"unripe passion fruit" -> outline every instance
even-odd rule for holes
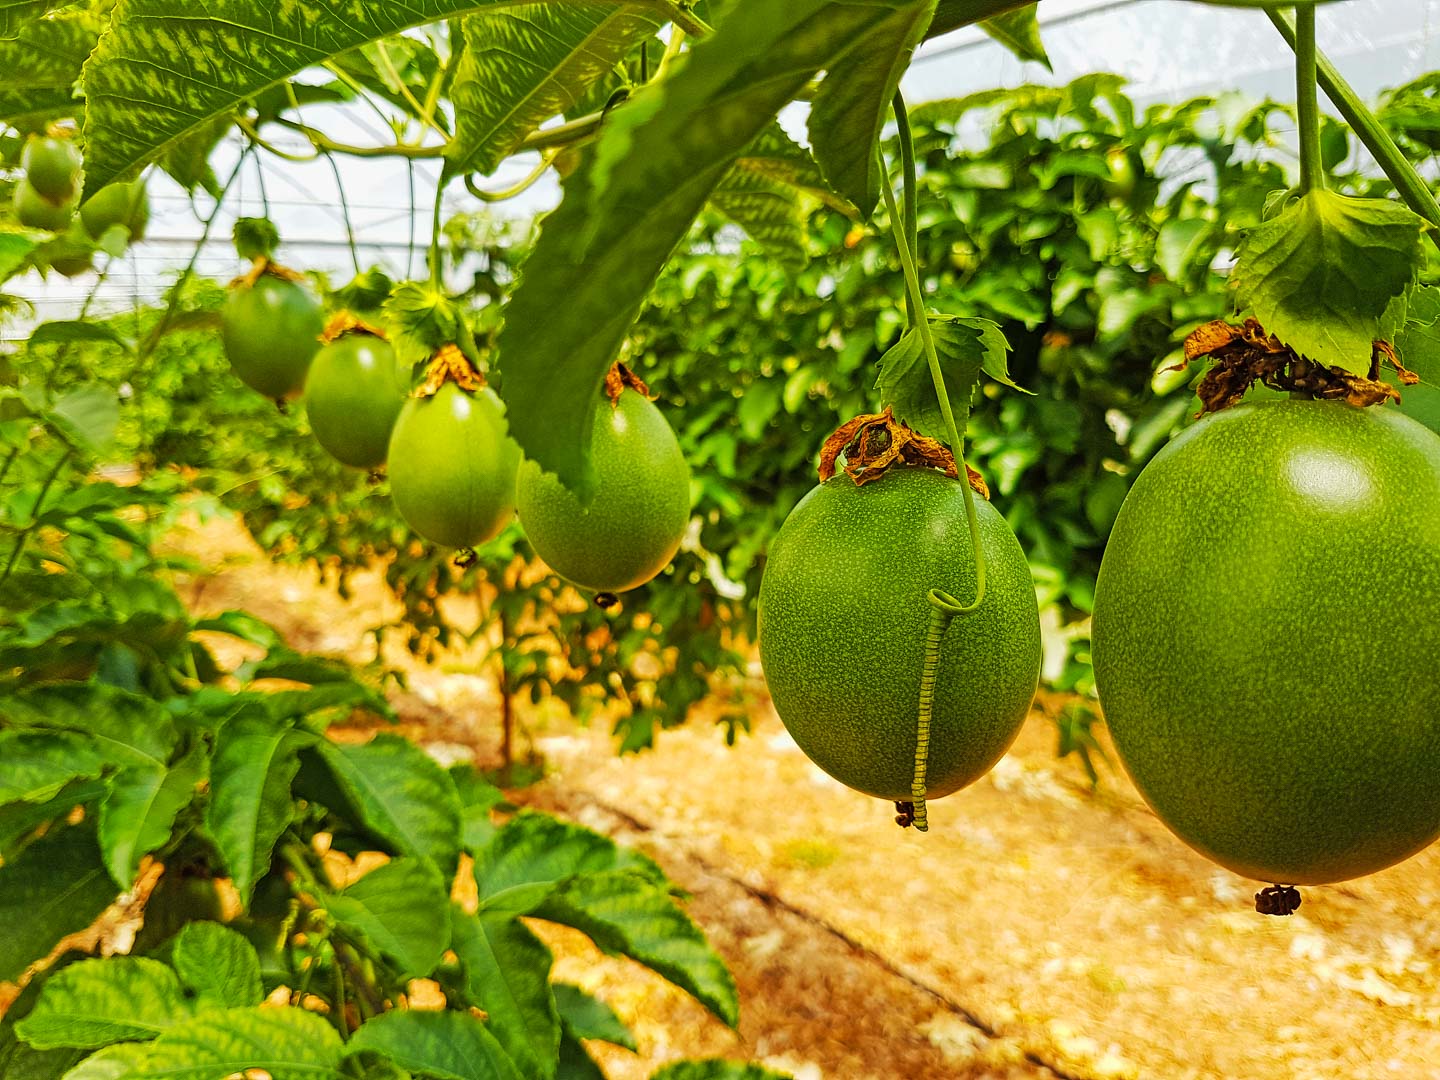
[[[80,206],[81,220],[90,236],[98,241],[110,227],[120,225],[129,230],[131,243],[142,240],[149,221],[150,212],[147,193],[143,180],[130,183],[115,183],[103,188]]]
[[[237,375],[248,385],[268,397],[279,400],[299,393],[304,384],[310,363],[318,348],[323,319],[319,304],[302,285],[270,274],[262,274],[252,286],[233,285],[222,312],[222,335],[226,354]]]
[[[1117,751],[1146,801],[1178,836],[1204,855],[1242,875],[1283,884],[1321,884],[1374,872],[1416,853],[1440,835],[1440,523],[1440,438],[1393,409],[1358,409],[1342,403],[1285,400],[1241,405],[1203,419],[1164,448],[1138,478],[1119,514],[1102,563],[1095,599],[1092,645],[1098,691]]]
[[[15,186],[13,203],[17,221],[26,227],[58,232],[67,228],[74,216],[75,202],[73,197],[56,200],[49,199],[36,190],[27,180],[21,179]]]
[[[557,574],[580,587],[601,592],[621,593],[649,581],[672,560],[683,538],[690,513],[690,473],[674,433],[656,406],[637,390],[624,389],[613,406],[608,400],[601,402],[594,416],[591,457],[597,478],[594,499],[587,505],[531,460],[521,466],[517,488],[517,513],[534,550]]]
[[[488,386],[471,393],[448,381],[431,397],[406,400],[392,433],[388,456],[392,498],[400,514],[415,532],[437,544],[459,548],[478,546],[496,536],[513,515],[516,474],[521,452],[507,433],[503,403]]]
[[[22,152],[21,165],[25,172],[25,178],[37,193],[53,201],[62,202],[72,199],[76,194],[81,158],[71,139],[36,135],[28,139]]]
[[[351,332],[320,348],[311,363],[305,387],[306,408],[313,434],[324,449],[343,464],[358,468],[374,469],[385,463],[391,433],[405,401],[410,382],[388,341],[369,333]]]
[[[759,597],[759,650],[770,692],[781,719],[803,752],[841,783],[882,799],[909,800],[914,773],[920,686],[933,608],[927,596],[936,587],[967,603],[975,594],[975,566],[961,483],[932,469],[894,468],[862,487],[840,474],[812,490],[792,511],[771,546]],[[937,798],[960,789],[989,771],[1015,738],[1034,698],[1041,661],[1041,639],[1033,581],[1024,554],[1003,516],[981,499],[976,507],[987,566],[986,597],[977,612],[952,619],[941,642],[927,772],[927,797]]]

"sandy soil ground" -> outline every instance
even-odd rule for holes
[[[1077,766],[1054,759],[1053,729],[1038,711],[1011,752],[986,780],[932,806],[929,834],[896,828],[891,808],[841,787],[816,770],[789,740],[762,694],[754,706],[755,733],[731,750],[704,719],[662,737],[657,751],[617,760],[608,734],[542,710],[525,717],[535,744],[550,766],[546,781],[515,796],[646,848],[692,896],[688,907],[735,972],[744,1003],[741,1030],[731,1033],[685,996],[634,965],[601,957],[576,934],[551,935],[561,957],[557,974],[601,993],[638,1030],[641,1054],[596,1047],[611,1080],[638,1080],[666,1059],[715,1054],[768,1061],[804,1080],[933,1080],[986,1077],[1259,1078],[1440,1080],[1440,848],[1370,879],[1307,891],[1301,912],[1289,919],[1259,917],[1251,908],[1255,884],[1218,870],[1172,838],[1113,769],[1094,793]],[[356,601],[345,605],[303,572],[269,567],[228,528],[210,526],[182,542],[216,567],[188,587],[197,610],[245,606],[281,625],[295,646],[370,660],[362,631],[386,614],[377,589],[359,585]],[[440,756],[494,760],[500,711],[491,680],[463,655],[427,667],[387,653],[408,674],[411,690],[399,699],[407,729]]]

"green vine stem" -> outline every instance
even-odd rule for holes
[[[354,272],[358,278],[362,271],[350,209],[344,183],[337,163],[332,153],[325,153],[323,155],[331,170],[336,184],[348,246]]]
[[[986,566],[975,503],[964,457],[964,444],[956,423],[926,311],[923,291],[905,220],[895,198],[883,152],[876,148],[882,180],[881,187],[906,282],[911,327],[919,333],[934,388],[950,440],[963,493],[976,573],[976,592],[972,603],[964,604],[943,590],[933,589],[926,596],[933,609],[927,635],[917,722],[917,741],[911,795],[914,808],[913,823],[918,831],[928,831],[926,796],[929,745],[934,693],[944,636],[953,617],[974,613],[985,600]],[[897,92],[894,104],[903,144],[909,141],[909,125],[903,100]],[[914,199],[916,181],[913,172],[906,172],[907,199]]]
[[[431,285],[439,292],[442,288],[443,278],[441,264],[441,222],[444,192],[446,177],[443,173],[437,180],[436,192],[432,216],[432,234],[428,251],[428,259]]]
[[[63,468],[70,460],[74,450],[67,447],[45,479],[37,495],[30,514],[30,521],[22,530],[16,540],[3,573],[0,577],[0,586],[8,582],[32,534],[38,526],[40,516],[51,489]]]
[[[1320,118],[1316,78],[1317,72],[1316,18],[1314,8],[1309,6],[1296,9],[1296,43],[1297,117],[1299,133],[1302,193],[1323,190],[1326,186],[1320,138]]]
[[[1433,242],[1440,248],[1440,204],[1426,183],[1373,113],[1330,61],[1317,49],[1315,55],[1317,81],[1341,115],[1375,159],[1400,196],[1411,209],[1435,226],[1429,234]],[[1292,49],[1298,47],[1297,26],[1287,14],[1268,7],[1265,12]]]
[[[891,105],[897,124],[897,140],[899,144],[903,182],[903,227],[913,257],[918,261],[918,181],[912,133],[908,117],[908,111],[901,93],[897,88]],[[914,327],[920,314],[913,309],[913,302],[907,293],[907,314],[910,326]],[[882,180],[885,175],[882,161]]]

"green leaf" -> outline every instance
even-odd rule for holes
[[[348,806],[329,806],[331,810],[352,812],[354,821],[398,854],[433,859],[448,881],[458,865],[461,836],[461,813],[458,795],[452,778],[420,748],[398,736],[383,733],[363,745],[339,745],[321,740],[315,751]]]
[[[79,951],[69,951],[43,970],[37,972],[9,1005],[0,1021],[0,1076],[10,1080],[59,1080],[87,1053],[81,1049],[67,1048],[37,1050],[20,1041],[15,1031],[15,1025],[29,1015],[49,979],[83,956]]]
[[[709,1010],[733,1028],[738,1022],[739,1003],[733,979],[720,958],[712,951],[703,934],[665,891],[659,888],[644,874],[631,869],[579,874],[556,889],[534,910],[534,916],[573,927],[588,935],[605,953],[627,956],[647,966],[699,1000]]]
[[[1318,189],[1296,200],[1278,216],[1252,230],[1242,243],[1231,279],[1240,308],[1252,310],[1264,329],[1313,361],[1364,375],[1370,368],[1373,342],[1381,336],[1381,321],[1390,302],[1413,284],[1424,261],[1424,220],[1396,201],[1355,199]]]
[[[25,232],[14,230],[9,223],[0,224],[0,281],[4,281],[23,266],[30,255],[39,245],[37,239]]]
[[[930,327],[958,431],[964,439],[973,397],[982,371],[1004,385],[1019,389],[1008,377],[1006,357],[1010,347],[998,325],[988,320],[943,316],[930,316]],[[896,416],[921,433],[948,443],[948,434],[919,333],[911,329],[881,359],[876,388],[880,391],[882,405],[892,405]]]
[[[894,12],[890,8],[816,0],[734,0],[716,31],[699,42],[672,75],[642,90],[611,115],[583,165],[568,179],[562,206],[548,217],[508,307],[498,347],[511,432],[529,457],[584,496],[594,489],[588,449],[602,382],[660,270],[738,154],[751,144],[795,93]]]
[[[793,270],[803,268],[809,259],[806,248],[808,211],[800,192],[793,187],[748,170],[737,164],[721,180],[711,197],[712,205],[742,229],[779,264]]]
[[[220,186],[209,162],[210,157],[220,142],[234,125],[230,116],[222,116],[171,145],[158,159],[158,165],[188,193],[193,194],[197,187],[203,188],[213,197],[219,197]]]
[[[27,838],[39,827],[68,815],[75,807],[95,803],[109,790],[107,784],[102,779],[86,779],[67,784],[50,799],[37,803],[16,802],[0,807],[0,859],[13,858],[16,853],[16,845]]]
[[[637,1046],[634,1035],[609,1005],[587,993],[579,987],[564,983],[554,983],[552,987],[553,996],[565,1031],[575,1039],[602,1040],[636,1052]]]
[[[0,714],[15,724],[39,728],[76,730],[90,735],[107,762],[120,766],[163,768],[169,760],[178,739],[174,724],[168,712],[156,700],[112,687],[91,683],[41,687],[0,700]]]
[[[76,11],[24,23],[14,37],[0,41],[0,122],[37,121],[45,118],[79,114],[82,104],[74,97],[74,89],[80,77],[83,63],[94,47],[104,21],[89,11]]]
[[[604,1074],[580,1041],[568,1033],[562,1034],[556,1070],[556,1080],[605,1080]]]
[[[1033,3],[1020,9],[982,21],[979,25],[990,37],[1003,45],[1023,61],[1030,61],[1042,64],[1049,70],[1053,68],[1042,40],[1037,15],[1037,4]]]
[[[928,39],[983,20],[1000,16],[1010,11],[1026,6],[1025,0],[939,0],[932,23],[925,34]]]
[[[522,1075],[486,1026],[469,1014],[456,1011],[432,1012],[390,1011],[368,1021],[357,1030],[347,1046],[351,1054],[365,1049],[379,1052],[404,1068],[440,1080],[523,1080]]]
[[[70,343],[101,342],[118,345],[129,350],[131,344],[111,326],[87,321],[74,320],[70,321],[51,321],[42,324],[35,329],[29,340],[30,345]],[[114,392],[102,391],[113,401]]]
[[[109,792],[101,804],[98,819],[98,836],[107,867],[121,889],[129,889],[134,883],[142,857],[162,847],[169,841],[176,817],[193,799],[196,787],[205,777],[207,758],[204,746],[198,746],[168,769],[140,766],[123,769],[111,779]]]
[[[473,765],[463,763],[452,766],[449,772],[456,786],[462,808],[464,850],[473,854],[489,845],[498,830],[491,820],[491,810],[508,805],[504,793],[479,775]]]
[[[0,804],[17,801],[40,802],[51,799],[75,779],[99,777],[106,763],[91,740],[77,732],[17,729],[0,732]]]
[[[175,937],[171,949],[171,962],[177,974],[202,1008],[246,1007],[259,1005],[264,998],[259,957],[249,940],[236,931],[211,920],[188,923]]]
[[[63,437],[77,449],[92,454],[103,453],[113,442],[119,421],[119,405],[115,391],[109,387],[89,386],[70,391],[55,401],[46,415]]]
[[[1186,280],[1187,274],[1199,253],[1205,249],[1205,242],[1212,228],[1209,223],[1199,218],[1176,218],[1166,222],[1161,228],[1156,242],[1155,262],[1170,281],[1180,283]]]
[[[873,5],[870,11],[881,16],[852,40],[850,48],[830,61],[825,78],[813,99],[808,128],[816,159],[832,187],[851,201],[868,221],[880,197],[881,172],[875,149],[889,115],[893,96],[916,48],[929,28],[936,8],[936,0],[891,1]]]
[[[622,847],[596,832],[539,813],[521,812],[497,832],[490,845],[476,854],[474,870],[482,909],[524,915],[557,885],[577,875],[617,869],[633,870],[662,891],[668,887],[668,881],[660,867],[643,854]]]
[[[1416,290],[1410,299],[1410,319],[1395,339],[1394,343],[1403,364],[1421,378],[1420,384],[1410,386],[1398,385],[1398,379],[1391,373],[1385,377],[1399,388],[1402,396],[1399,409],[1440,435],[1440,287],[1427,286]]]
[[[63,1076],[63,1080],[140,1080],[139,1070],[150,1050],[149,1043],[120,1043],[105,1047],[86,1058]]]
[[[243,902],[247,905],[255,883],[269,871],[274,844],[292,819],[291,785],[299,768],[298,750],[314,744],[314,736],[273,721],[239,716],[221,727],[211,764],[210,799],[206,813],[206,823]]]
[[[560,1020],[548,980],[553,958],[549,949],[516,918],[506,915],[467,916],[457,908],[453,913],[454,937],[452,946],[461,964],[467,1001],[484,1011],[495,1036],[527,1080],[553,1078],[561,1034]]]
[[[789,1074],[779,1073],[757,1065],[741,1063],[722,1059],[710,1059],[701,1061],[683,1061],[672,1064],[654,1073],[649,1080],[794,1080]]]
[[[338,894],[325,895],[321,901],[345,935],[358,940],[390,961],[400,979],[423,978],[431,974],[442,958],[451,936],[449,893],[446,882],[432,863],[423,860],[398,858],[371,871]]]
[[[277,226],[268,218],[242,217],[236,220],[232,229],[232,238],[238,258],[248,261],[271,257],[279,246],[280,238]]]
[[[263,1070],[273,1080],[345,1080],[339,1066],[345,1049],[335,1029],[322,1016],[297,1008],[255,1007],[204,1012],[189,1022],[174,1027],[147,1045],[130,1070],[112,1075],[116,1080],[220,1080],[252,1070]],[[113,1080],[107,1073],[94,1079]]]
[[[490,173],[545,121],[570,110],[592,84],[608,75],[639,43],[652,36],[664,21],[641,9],[613,3],[581,2],[561,4],[529,4],[468,17],[464,22],[465,49],[451,90],[456,116],[456,136],[445,150],[453,171]]]
[[[117,892],[101,860],[93,829],[84,824],[55,830],[28,846],[17,858],[0,867],[0,943],[0,981],[13,981],[33,962],[46,956],[61,939],[86,927],[115,899]]]
[[[48,13],[63,4],[64,0],[0,0],[0,39],[9,39],[15,37],[26,22]]]
[[[439,289],[427,282],[406,282],[396,286],[382,308],[391,342],[401,364],[411,366],[428,360],[444,345],[456,343],[474,360],[471,336],[460,308],[443,289]]]
[[[113,1042],[148,1040],[192,1017],[193,1009],[174,970],[151,958],[118,956],[77,962],[50,979],[30,1015],[15,1028],[22,1040],[40,1049],[63,1047],[97,1048]]]

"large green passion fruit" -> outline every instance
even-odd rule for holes
[[[74,216],[76,201],[74,196],[58,199],[50,199],[39,192],[23,177],[14,188],[13,205],[17,221],[25,227],[60,232],[67,228]]]
[[[1179,838],[1239,875],[1287,885],[1335,882],[1376,871],[1416,853],[1440,835],[1440,480],[1440,438],[1392,409],[1360,409],[1338,402],[1284,400],[1240,405],[1208,417],[1175,438],[1143,471],[1121,509],[1104,557],[1096,590],[1092,645],[1098,691],[1117,752],[1146,800]]]
[[[313,434],[324,449],[344,465],[371,470],[385,464],[390,437],[410,387],[409,372],[403,369],[393,349],[381,333],[342,314],[326,330],[327,343],[318,350],[309,368],[305,388],[306,409]]]
[[[470,392],[448,380],[430,397],[413,397],[404,404],[391,436],[387,460],[392,497],[400,514],[414,531],[434,543],[457,548],[474,547],[495,537],[513,516],[516,473],[520,462],[520,450],[507,434],[503,403],[487,385]]]
[[[149,222],[150,210],[145,182],[139,180],[128,183],[115,183],[102,188],[79,207],[80,218],[88,234],[97,241],[112,227],[121,226],[128,230],[130,242],[142,241]]]
[[[222,312],[222,334],[225,351],[234,371],[245,383],[266,396],[278,400],[297,395],[303,387],[323,329],[323,316],[318,302],[290,272],[267,266],[257,277],[254,273],[233,283]]]
[[[76,195],[81,163],[81,157],[71,138],[53,135],[33,135],[26,142],[20,159],[27,181],[37,193],[53,201],[62,202],[72,199]]]
[[[538,464],[528,460],[521,466],[517,488],[517,514],[535,551],[559,576],[585,589],[615,593],[632,589],[652,579],[672,560],[683,538],[690,515],[690,473],[674,433],[656,406],[650,401],[643,383],[615,381],[594,415],[591,456],[597,482],[592,501],[585,505],[552,474],[544,474]]]
[[[769,689],[780,718],[801,749],[826,772],[848,786],[882,799],[909,800],[915,769],[918,712],[927,636],[935,609],[928,596],[938,588],[967,603],[977,591],[974,558],[961,483],[933,469],[900,466],[861,486],[843,474],[823,482],[800,501],[772,542],[759,596],[759,649]],[[938,798],[968,785],[990,769],[1014,740],[1034,698],[1041,661],[1041,639],[1034,585],[1025,556],[1003,516],[980,499],[976,508],[987,569],[986,596],[977,612],[952,618],[940,642],[927,769],[927,798]]]

